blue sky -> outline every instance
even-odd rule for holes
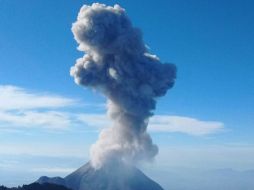
[[[149,129],[155,142],[160,146],[161,152],[158,157],[158,169],[162,165],[192,167],[206,167],[206,161],[214,168],[254,169],[254,161],[254,116],[254,79],[253,75],[254,65],[254,35],[253,10],[254,2],[250,0],[240,1],[219,0],[211,1],[196,0],[192,1],[183,0],[155,1],[109,1],[98,1],[111,5],[117,3],[125,8],[134,25],[142,29],[145,42],[150,48],[152,53],[156,54],[163,62],[171,62],[176,64],[178,68],[178,75],[175,87],[164,97],[160,99]],[[34,1],[0,0],[0,133],[0,169],[14,167],[15,164],[6,164],[7,157],[15,157],[17,163],[22,162],[24,155],[31,155],[35,164],[39,156],[75,157],[80,159],[68,168],[77,167],[82,163],[82,159],[87,160],[89,155],[89,146],[96,141],[98,133],[105,123],[109,126],[109,122],[105,117],[105,98],[99,94],[76,85],[69,74],[69,69],[82,54],[76,50],[77,45],[70,30],[80,8],[85,3],[89,4],[95,1],[60,1],[40,0]],[[50,168],[51,164],[42,166],[38,164],[29,166],[33,168]],[[68,171],[63,168],[58,171]],[[164,116],[164,123],[160,122]]]

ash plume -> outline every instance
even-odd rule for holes
[[[134,163],[139,160],[152,160],[158,152],[158,147],[154,145],[150,136],[147,131],[148,120],[156,106],[156,98],[166,95],[167,90],[173,87],[176,76],[176,69],[175,65],[161,63],[158,57],[149,53],[143,41],[141,31],[133,26],[124,9],[118,5],[114,5],[113,7],[102,4],[95,3],[90,6],[84,5],[78,14],[77,21],[73,24],[72,29],[75,39],[79,44],[78,49],[86,54],[81,58],[77,59],[76,64],[72,67],[70,72],[77,84],[94,89],[102,93],[107,97],[108,105],[108,114],[113,122],[112,126],[101,131],[98,141],[91,147],[91,162],[94,168],[98,169],[108,162],[117,161]]]

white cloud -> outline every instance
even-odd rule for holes
[[[224,127],[224,125],[222,122],[214,121],[202,121],[198,119],[189,117],[178,116],[162,115],[157,115],[159,116],[155,116],[150,119],[149,129],[150,131],[159,132],[176,132],[183,133],[191,135],[206,135],[214,133],[221,131]]]
[[[76,101],[72,99],[50,94],[42,93],[34,93],[29,91],[25,89],[14,86],[8,85],[0,85],[0,111],[16,110],[29,109],[49,108],[53,108],[69,106],[74,104],[77,102]]]
[[[70,126],[72,122],[71,115],[62,111],[57,110],[60,108],[66,107],[75,106],[77,102],[76,100],[57,95],[55,95],[43,92],[32,92],[23,88],[18,87],[9,85],[0,85],[0,126],[3,130],[10,129],[14,127],[43,127],[53,129],[62,128],[60,129],[65,129]]]

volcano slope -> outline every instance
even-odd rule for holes
[[[57,177],[49,178],[44,176],[39,178],[37,182],[41,184],[47,183],[51,183],[65,186],[74,190],[164,190],[161,186],[148,177],[138,169],[132,166],[117,163],[108,164],[97,170],[93,168],[89,162],[75,171],[64,178]]]

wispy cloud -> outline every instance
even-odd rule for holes
[[[6,127],[4,126],[13,127],[41,127],[53,129],[65,129],[69,127],[71,125],[72,121],[71,116],[66,113],[62,112],[50,111],[43,112],[31,111],[25,111],[21,112],[0,112],[0,127]]]
[[[44,108],[56,108],[61,107],[70,106],[76,103],[77,102],[73,99],[68,98],[43,92],[32,92],[28,90],[18,87],[10,85],[0,85],[0,111],[19,110],[35,109]]]
[[[28,127],[39,127],[49,129],[66,129],[72,126],[85,126],[95,130],[101,129],[110,126],[111,122],[105,114],[94,114],[92,110],[90,113],[73,113],[61,110],[62,107],[71,108],[77,104],[76,100],[57,95],[41,92],[32,92],[23,88],[7,85],[0,85],[0,128],[6,130],[6,129]],[[150,119],[148,130],[152,132],[172,133],[173,132],[199,136],[212,134],[221,131],[224,127],[224,123],[217,121],[205,121],[195,118],[182,116],[160,115],[156,115]]]
[[[207,135],[219,132],[224,129],[224,123],[216,121],[203,121],[196,118],[195,118],[180,116],[162,115],[158,115],[151,118],[149,123],[148,130],[151,132],[155,132],[170,133],[175,132],[198,136]],[[106,127],[110,125],[110,120],[105,116],[107,115],[95,114],[79,114],[77,119],[83,122],[89,126],[92,126],[98,128],[102,128]]]

